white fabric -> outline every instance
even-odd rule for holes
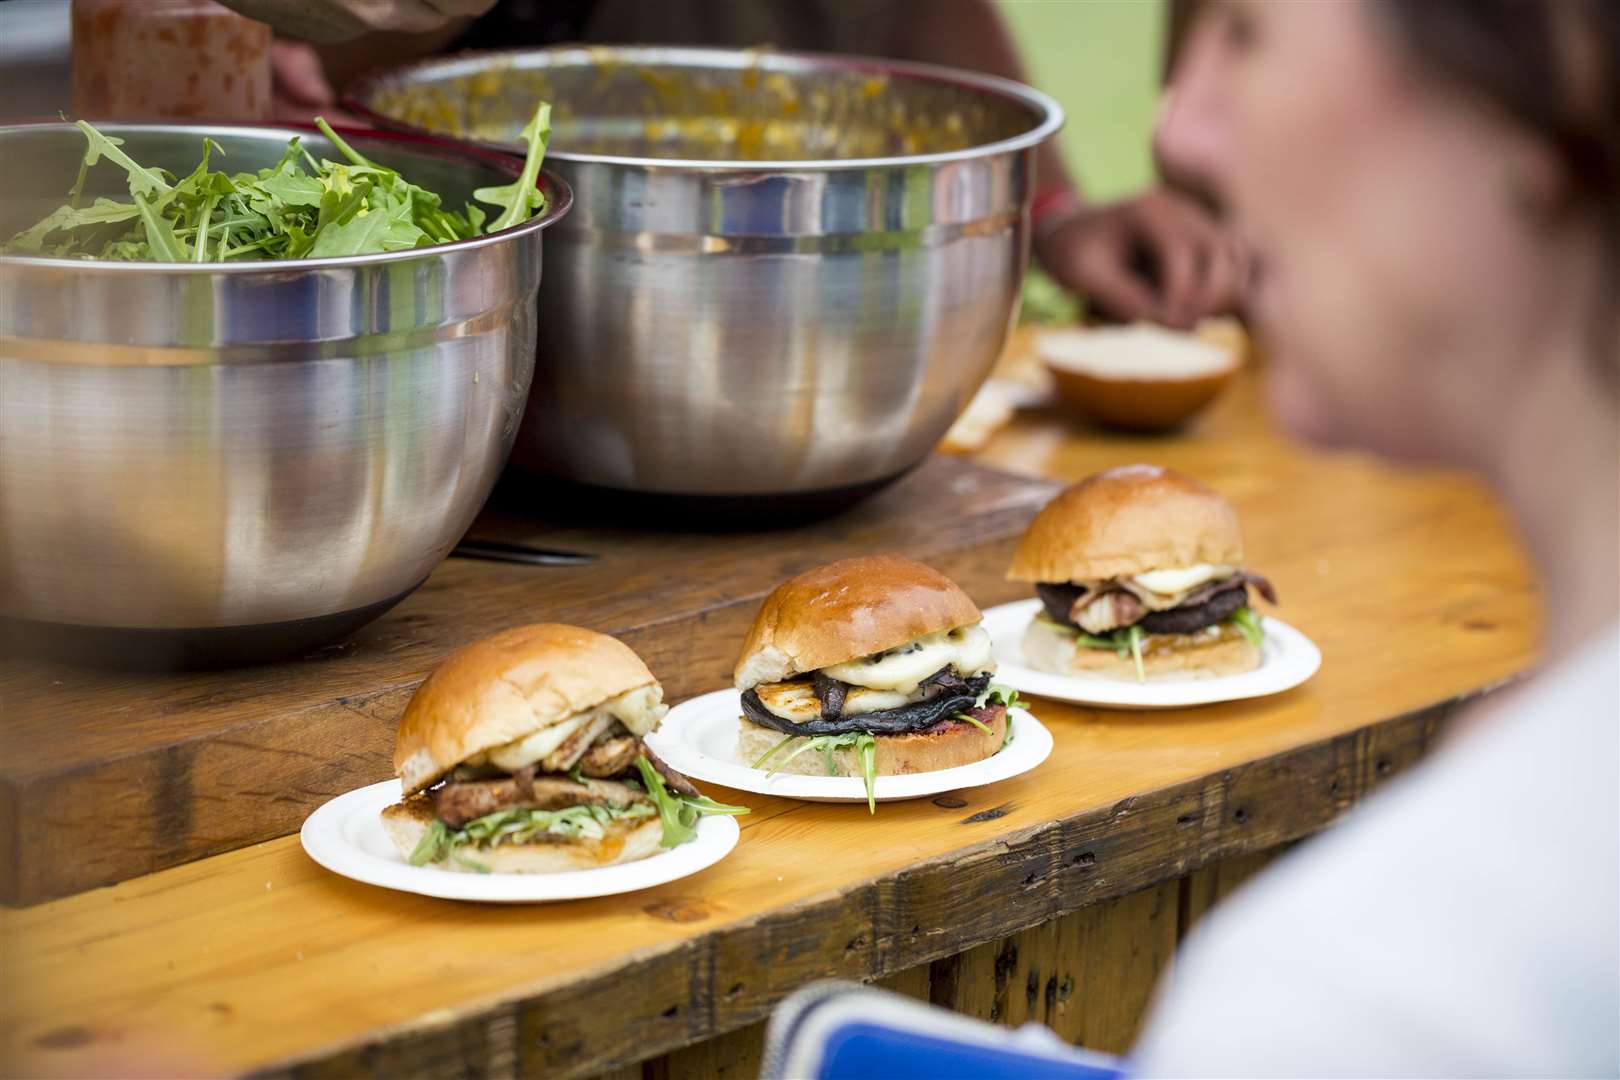
[[[1614,1076],[1620,1073],[1620,725],[1620,625],[1581,653],[1502,700],[1427,763],[1249,885],[1189,937],[1133,1056],[1131,1073],[1146,1076]]]

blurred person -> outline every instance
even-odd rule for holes
[[[364,70],[450,49],[531,47],[566,43],[754,46],[765,43],[784,48],[871,55],[959,67],[1024,80],[1017,48],[991,0],[882,0],[870,4],[843,0],[222,0],[243,13],[270,23],[279,33],[328,44],[319,51],[298,41],[277,42],[274,62],[281,117],[306,121],[316,112],[332,113],[337,87]],[[1213,218],[1198,203],[1161,185],[1119,202],[1095,205],[1081,198],[1054,138],[1038,149],[1038,181],[1033,203],[1033,254],[1056,281],[1084,297],[1095,313],[1124,320],[1147,319],[1185,329],[1207,315],[1235,308],[1241,279],[1239,254]]]
[[[1463,464],[1489,480],[1526,537],[1545,592],[1544,665],[1530,680],[1471,709],[1425,763],[1259,876],[1203,919],[1177,956],[1124,1070],[1128,1076],[1620,1076],[1620,287],[1620,5],[1609,0],[1390,0],[1317,4],[1213,0],[1195,17],[1159,124],[1156,149],[1167,168],[1224,207],[1252,261],[1249,312],[1268,348],[1270,406],[1285,427],[1315,443],[1369,448],[1396,459]],[[956,1047],[930,1050],[926,1070],[940,1076],[990,1043],[971,1021],[930,1025],[909,1016],[878,1049],[915,1046],[914,1031]],[[1006,1064],[995,1075],[1094,1075],[1097,1063],[1039,1048],[1022,1032],[1002,1035],[997,1050],[1028,1054],[1023,1073]],[[788,1003],[801,1011],[813,1005],[814,987]]]
[[[1578,1076],[1620,1073],[1620,669],[1620,5],[1604,0],[1387,0],[1378,3],[1286,4],[1212,2],[1192,27],[1157,134],[1157,152],[1176,175],[1201,183],[1228,213],[1253,262],[1248,309],[1271,355],[1270,404],[1284,425],[1313,442],[1367,447],[1396,458],[1465,464],[1490,480],[1526,537],[1545,590],[1545,666],[1532,680],[1481,705],[1425,765],[1274,868],[1209,917],[1178,957],[1132,1060],[1137,1075]]]

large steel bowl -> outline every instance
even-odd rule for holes
[[[69,645],[94,644],[161,660],[251,659],[341,635],[379,614],[416,587],[451,549],[489,494],[514,440],[532,375],[542,232],[571,205],[567,184],[548,176],[546,214],[490,237],[387,254],[329,259],[191,265],[0,257],[0,612],[14,644],[51,640],[65,627]],[[0,233],[9,236],[64,202],[85,148],[84,136],[64,123],[0,126]],[[232,172],[273,165],[295,133],[315,155],[339,156],[316,132],[266,127],[107,124],[136,160],[184,175],[196,165],[205,135],[220,144]],[[509,157],[407,137],[356,137],[356,148],[459,207],[477,186],[510,182],[517,169]],[[91,170],[87,194],[129,198],[123,171],[105,162]]]
[[[1061,109],[1045,95],[1008,81],[932,67],[838,57],[676,48],[569,48],[462,55],[374,76],[352,89],[349,106],[386,126],[445,133],[509,148],[537,95],[555,102],[555,134],[547,160],[575,189],[576,209],[549,238],[539,358],[527,421],[514,459],[536,470],[597,487],[685,496],[829,495],[833,504],[906,472],[933,448],[988,374],[1010,330],[1027,262],[1034,148],[1062,125]]]

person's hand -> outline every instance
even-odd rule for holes
[[[317,114],[330,119],[336,102],[336,94],[325,73],[321,57],[312,47],[302,42],[275,39],[271,51],[273,119],[285,122],[309,123]]]
[[[454,19],[482,15],[492,7],[496,0],[221,0],[225,5],[250,18],[267,23],[280,35],[324,43],[343,41],[377,31],[417,33],[435,30]]]
[[[1085,297],[1089,305],[1121,320],[1149,319],[1175,328],[1189,328],[1204,316],[1232,310],[1240,299],[1242,275],[1240,253],[1227,232],[1197,203],[1160,186],[1129,200],[1097,207],[1076,206],[1057,220],[1036,224],[1035,253],[1045,270],[1063,285]]]

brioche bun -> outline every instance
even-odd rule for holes
[[[548,873],[595,868],[645,859],[661,850],[662,826],[656,813],[647,817],[620,819],[603,824],[603,837],[559,836],[537,839],[521,844],[500,844],[490,848],[466,848],[466,857],[498,873]],[[383,827],[403,857],[408,859],[435,818],[432,801],[426,796],[416,795],[382,810]],[[447,859],[429,865],[453,871],[478,872]]]
[[[1143,670],[1148,681],[1161,678],[1212,678],[1251,671],[1260,666],[1263,652],[1230,623],[1219,623],[1214,634],[1204,630],[1191,634],[1145,634],[1142,639]],[[1022,640],[1023,661],[1031,669],[1062,675],[1087,675],[1134,682],[1139,678],[1133,657],[1120,657],[1112,650],[1080,646],[1075,633],[1040,617],[1032,620]]]
[[[506,630],[458,650],[443,661],[413,695],[399,724],[393,763],[407,796],[426,789],[471,755],[532,734],[629,691],[657,682],[637,653],[613,637],[579,627],[560,624],[538,624]]]
[[[929,733],[875,734],[875,768],[877,775],[895,775],[934,771],[973,763],[993,756],[1003,746],[1008,718],[1004,709],[987,734],[972,724],[957,722],[940,731]],[[740,717],[737,746],[739,760],[751,766],[785,738],[784,733]],[[803,753],[775,770],[782,773],[828,776],[825,753],[812,750]],[[861,777],[863,773],[857,748],[851,746],[834,750],[835,775]],[[761,768],[770,770],[796,748],[790,744]]]
[[[840,560],[802,573],[778,586],[765,600],[748,634],[734,672],[735,687],[745,691],[763,683],[783,681],[794,676],[896,647],[924,635],[980,622],[982,613],[958,586],[930,566],[892,554]]]
[[[1020,542],[1007,576],[1010,580],[1053,583],[1103,580],[1157,570],[1207,564],[1242,566],[1243,546],[1236,512],[1222,496],[1185,475],[1153,465],[1129,465],[1093,475],[1063,490],[1036,515]]]

